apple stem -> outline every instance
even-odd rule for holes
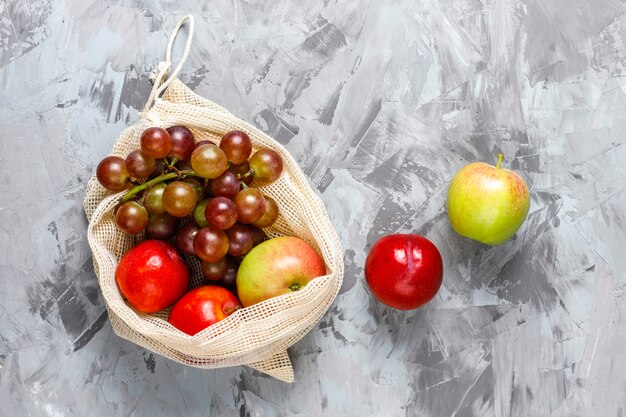
[[[499,153],[498,156],[498,161],[496,167],[498,169],[500,169],[501,165],[504,155],[503,153]]]

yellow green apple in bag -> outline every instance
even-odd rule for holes
[[[286,236],[270,239],[253,248],[244,258],[240,265],[236,279],[237,294],[243,306],[247,307],[270,298],[302,289],[313,279],[326,274],[326,267],[323,259],[313,247],[303,240],[295,237]]]
[[[447,211],[451,225],[455,231],[461,235],[489,245],[498,245],[511,238],[523,223],[528,213],[530,202],[529,190],[524,180],[515,172],[500,167],[504,155],[500,154],[497,165],[495,166],[480,162],[472,163],[464,167],[457,172],[450,183],[447,196]]]

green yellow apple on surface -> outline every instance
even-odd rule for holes
[[[447,211],[452,228],[461,235],[489,245],[498,245],[510,239],[522,225],[528,213],[530,201],[528,188],[524,180],[516,173],[510,170],[501,168],[503,154],[498,154],[498,164],[494,166],[481,162],[477,162],[466,165],[455,174],[449,186],[447,198]]]

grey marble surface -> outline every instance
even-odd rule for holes
[[[625,2],[614,0],[382,1],[189,1],[1,0],[0,13],[0,400],[3,416],[522,416],[626,416],[626,23]],[[163,57],[169,33],[180,17],[189,12],[197,18],[195,43],[181,77],[189,86],[275,137],[289,149],[322,197],[345,248],[346,280],[337,301],[315,330],[290,349],[297,382],[287,385],[244,367],[205,371],[179,365],[118,338],[111,330],[92,267],[81,203],[86,182],[123,128],[134,123],[150,89],[148,74]],[[522,173],[531,186],[530,217],[514,239],[498,247],[487,247],[460,237],[451,230],[445,212],[446,187],[456,169],[472,161],[494,162],[497,152],[505,153],[505,164]],[[396,232],[424,233],[439,246],[445,261],[444,285],[435,300],[420,310],[403,313],[375,303],[365,286],[362,266],[369,246],[381,235]]]

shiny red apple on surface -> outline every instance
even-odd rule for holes
[[[422,236],[411,234],[393,234],[381,238],[372,246],[365,263],[365,275],[367,283],[375,297],[384,304],[400,310],[409,310],[417,308],[429,302],[436,294],[441,286],[443,274],[443,264],[441,256],[435,245],[429,240]]]
[[[224,319],[241,307],[238,299],[233,293],[223,287],[212,285],[208,285],[193,289],[183,296],[173,307],[168,318],[168,322],[178,329],[187,334],[192,336],[213,324]]]
[[[242,305],[246,307],[277,296],[299,290],[308,284],[313,279],[326,274],[326,267],[323,259],[312,246],[303,240],[295,237],[286,236],[271,239],[261,243],[250,251],[244,258],[238,270],[236,282],[238,295]]]
[[[116,281],[121,292],[131,306],[142,313],[152,313],[160,311],[172,305],[187,291],[189,284],[189,272],[185,262],[173,246],[165,242],[157,240],[147,240],[131,248],[121,259],[116,270]]]

